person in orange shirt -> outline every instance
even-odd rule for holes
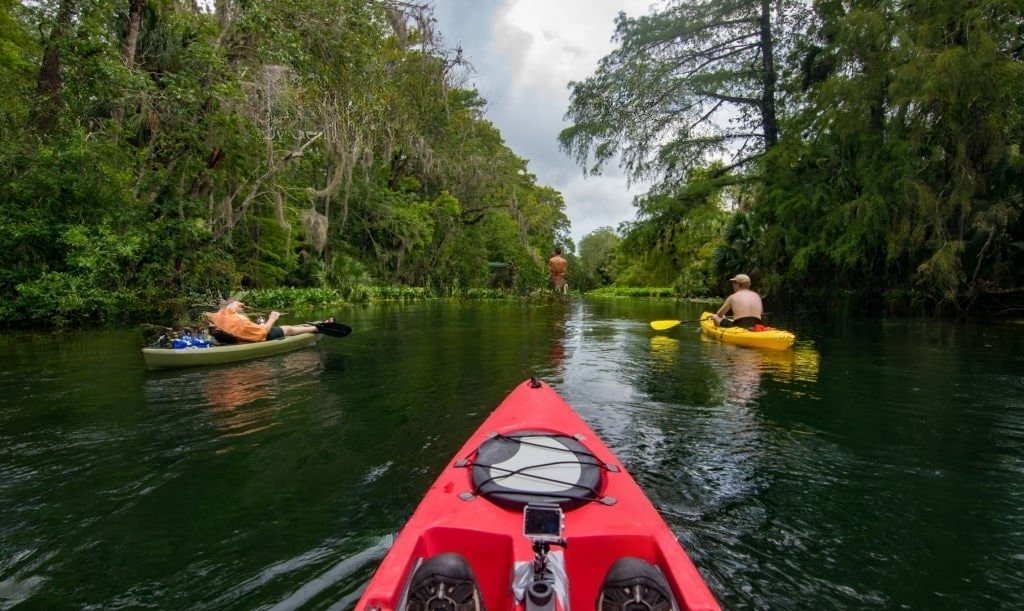
[[[555,247],[554,254],[549,260],[549,272],[555,293],[562,294],[568,293],[568,289],[565,278],[568,267],[568,261],[562,255],[562,250]]]
[[[259,342],[308,333],[317,333],[318,329],[312,324],[274,326],[280,316],[279,312],[273,310],[263,323],[254,322],[241,311],[246,305],[236,299],[227,299],[217,312],[206,314],[207,319],[220,331],[228,334],[241,342]]]

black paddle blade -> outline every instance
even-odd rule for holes
[[[316,322],[312,323],[318,330],[322,334],[334,337],[345,337],[351,334],[352,330],[348,325],[331,321],[329,322]]]

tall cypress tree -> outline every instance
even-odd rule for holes
[[[788,3],[763,0],[699,0],[668,2],[665,8],[641,17],[617,16],[614,39],[619,46],[601,61],[595,74],[583,81],[570,83],[572,91],[567,117],[573,124],[558,136],[562,147],[590,173],[599,173],[604,164],[619,157],[630,177],[681,182],[691,169],[705,166],[711,159],[727,155],[733,159],[721,172],[744,166],[779,140],[777,105],[774,20]]]

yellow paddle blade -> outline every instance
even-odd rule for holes
[[[670,329],[681,324],[682,321],[678,320],[660,320],[658,321],[652,321],[650,325],[652,329],[660,331]]]

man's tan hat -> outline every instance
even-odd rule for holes
[[[741,284],[750,285],[751,281],[749,276],[745,274],[738,274],[734,277],[729,279],[730,282],[736,282]]]

